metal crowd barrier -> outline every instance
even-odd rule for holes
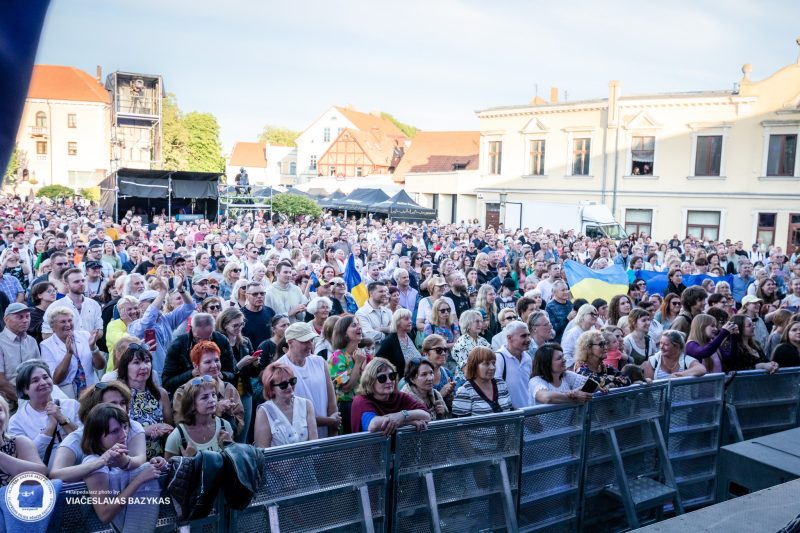
[[[669,456],[683,505],[689,507],[711,504],[715,501],[717,464],[720,441],[720,427],[723,408],[723,398],[724,374],[712,374],[700,378],[692,377],[671,379],[669,383],[669,406],[665,425],[668,433],[667,444]]]
[[[394,466],[394,506],[393,531],[413,533],[450,531],[454,532],[473,531],[479,523],[481,530],[495,530],[517,531],[517,501],[521,439],[522,415],[519,411],[471,418],[466,418],[432,423],[426,431],[417,432],[412,428],[404,428],[397,432]]]
[[[639,527],[641,512],[655,509],[658,518],[665,502],[672,501],[678,513],[683,511],[667,452],[662,430],[667,406],[667,382],[643,386],[635,386],[611,391],[607,394],[594,397],[589,406],[588,434],[585,450],[585,470],[582,527],[608,521],[620,501],[623,505],[628,528]]]
[[[744,371],[728,374],[725,397],[725,407],[727,415],[725,422],[725,443],[731,443],[746,440],[800,426],[800,367],[782,369],[771,376],[763,370]]]
[[[521,472],[518,519],[520,531],[529,532],[542,530],[553,531],[577,531],[581,498],[581,481],[583,474],[584,439],[587,405],[545,405],[524,409],[521,460]]]
[[[261,487],[246,510],[240,512],[232,511],[227,531],[262,533],[267,530],[271,533],[325,531],[348,531],[381,532],[387,529],[386,514],[389,482],[390,454],[390,441],[382,435],[364,433],[266,449],[267,466],[265,478]]]

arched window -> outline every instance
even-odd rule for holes
[[[37,112],[35,117],[36,127],[43,127],[41,128],[47,127],[47,117],[45,113],[41,111]]]

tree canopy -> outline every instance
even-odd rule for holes
[[[17,146],[15,145],[8,164],[3,175],[3,185],[15,186],[17,181],[19,166],[19,155]]]
[[[317,217],[321,214],[321,210],[314,200],[310,198],[293,194],[280,194],[272,198],[272,211],[278,213],[291,217],[295,217],[299,215],[308,215],[313,217]]]
[[[45,197],[54,200],[61,198],[70,198],[75,195],[75,191],[68,187],[61,185],[49,185],[43,187],[36,192],[36,197]]]
[[[225,167],[225,161],[219,136],[220,132],[220,127],[214,115],[209,113],[193,112],[184,114],[180,109],[174,94],[169,94],[164,98],[162,107],[163,149],[164,168],[172,170],[178,170],[208,172],[223,172]]]
[[[259,142],[269,142],[274,145],[296,147],[296,140],[299,136],[301,132],[296,131],[281,127],[272,125],[265,125],[259,137]]]
[[[399,129],[409,138],[413,138],[419,130],[414,126],[401,122],[392,115],[383,111],[380,115],[384,118],[392,122]]]

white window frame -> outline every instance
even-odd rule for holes
[[[550,165],[553,143],[549,134],[550,130],[548,126],[541,121],[538,117],[534,117],[521,132],[523,137],[524,146],[523,163],[523,177],[527,178],[540,179],[547,178],[550,173]],[[531,141],[541,140],[545,142],[544,167],[544,174],[540,175],[535,175],[530,173],[532,161],[530,147]]]
[[[800,178],[800,119],[793,121],[765,121],[761,123],[763,130],[763,142],[761,172],[760,179],[769,180],[783,180]],[[794,166],[794,172],[792,176],[768,176],[767,172],[769,149],[769,141],[771,135],[798,135],[798,145],[796,150]]]
[[[658,153],[659,137],[656,131],[652,129],[636,129],[627,131],[627,148],[624,178],[641,179],[659,179],[659,175],[655,171],[659,169],[658,162]],[[633,137],[654,137],[654,150],[652,167],[653,173],[649,175],[642,174],[638,175],[632,174],[632,165],[633,161],[632,150],[632,141]]]
[[[725,229],[726,231],[727,208],[721,208],[718,206],[694,206],[682,208],[682,223],[681,230],[683,233],[682,238],[685,238],[688,226],[688,211],[711,211],[720,213],[720,221],[718,239],[726,235]]]
[[[629,210],[647,210],[651,211],[651,220],[650,224],[651,228],[649,236],[655,240],[654,234],[655,232],[658,207],[654,205],[633,205],[631,206],[627,206],[621,207],[621,224],[625,230],[628,209]]]
[[[567,133],[565,173],[565,178],[582,179],[594,179],[593,170],[594,170],[593,159],[595,157],[597,146],[596,139],[594,137],[595,128],[568,128],[564,130]],[[574,141],[578,139],[583,139],[587,137],[590,141],[589,165],[588,174],[584,175],[580,174],[573,174],[573,165]]]
[[[491,176],[502,175],[504,169],[502,152],[505,151],[501,149],[500,174],[494,174],[490,172],[489,163],[490,143],[493,142],[498,141],[505,145],[503,132],[492,132],[482,135],[482,146],[481,151],[483,155],[480,161],[481,169],[481,173],[486,176]],[[504,145],[503,148],[507,148]]]
[[[729,134],[732,124],[723,123],[719,124],[689,124],[689,127],[692,131],[691,136],[691,153],[689,171],[687,175],[687,179],[692,179],[723,180],[727,179],[726,166],[726,159]],[[700,136],[722,136],[722,144],[720,156],[720,171],[719,176],[702,176],[695,175],[696,160],[697,154],[697,138]]]

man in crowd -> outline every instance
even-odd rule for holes
[[[523,321],[516,320],[509,323],[504,329],[507,335],[505,343],[496,354],[496,364],[495,377],[500,377],[506,382],[512,401],[513,406],[517,409],[525,408],[531,404],[528,388],[532,367],[532,360],[528,352],[530,345],[531,336],[527,325]]]
[[[42,325],[43,338],[48,338],[52,333],[48,318],[51,311],[57,308],[66,308],[72,311],[74,318],[74,327],[79,330],[86,331],[98,338],[103,334],[102,310],[98,302],[90,298],[85,297],[86,281],[84,273],[79,268],[71,268],[62,275],[68,292],[65,297],[57,300],[49,306]]]
[[[392,317],[392,313],[385,306],[388,301],[388,289],[384,283],[379,281],[368,284],[368,299],[360,309],[356,312],[356,316],[361,324],[363,337],[371,337],[377,346],[390,331],[390,326]]]
[[[8,306],[4,313],[4,321],[5,327],[0,334],[0,392],[8,402],[14,404],[17,400],[17,395],[15,387],[16,376],[18,367],[24,362],[33,359],[41,359],[40,349],[35,339],[27,334],[31,319],[30,309],[24,304],[15,302]]]
[[[393,273],[392,276],[397,285],[400,296],[400,306],[412,312],[412,314],[415,308],[418,296],[418,292],[414,289],[410,287],[410,277],[408,271],[403,268],[396,268]]]
[[[287,314],[291,322],[303,321],[305,317],[306,304],[308,303],[308,299],[293,282],[292,276],[293,264],[289,261],[285,260],[279,262],[275,268],[276,280],[270,286],[266,294],[265,305],[270,308],[277,314]]]
[[[554,340],[561,343],[561,338],[566,327],[569,321],[569,316],[572,311],[572,304],[569,300],[569,289],[564,281],[559,279],[553,284],[552,293],[553,299],[547,303],[546,308],[551,323],[555,331]]]
[[[271,323],[275,314],[274,310],[269,307],[264,305],[266,292],[263,285],[258,282],[248,282],[246,289],[246,304],[241,310],[245,319],[245,324],[241,333],[251,341],[252,347],[257,348],[265,340],[272,336]]]

